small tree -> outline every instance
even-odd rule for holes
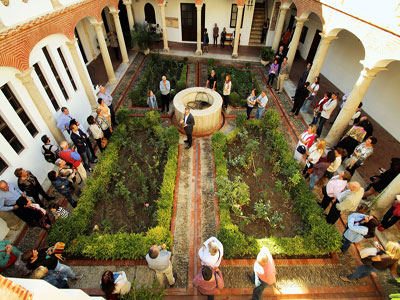
[[[141,24],[134,24],[134,29],[131,34],[132,36],[132,45],[134,46],[139,45],[137,46],[141,49],[140,50],[144,51],[148,49],[151,42],[155,42],[157,39],[157,34],[151,33],[147,28],[147,27]]]

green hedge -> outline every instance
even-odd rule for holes
[[[299,173],[299,166],[293,158],[293,154],[290,150],[284,137],[278,129],[280,120],[279,114],[273,110],[267,110],[264,120],[250,120],[245,122],[245,127],[258,129],[260,134],[264,135],[269,146],[266,150],[267,157],[276,164],[280,165],[279,174],[284,178],[287,187],[295,204],[295,208],[305,225],[306,232],[293,238],[281,237],[267,237],[263,239],[256,239],[250,236],[246,236],[240,232],[237,226],[233,224],[230,215],[229,207],[219,201],[220,219],[220,226],[218,237],[225,246],[225,258],[236,258],[246,256],[256,256],[261,246],[267,246],[272,254],[279,254],[291,256],[298,255],[323,255],[338,251],[341,246],[341,235],[334,226],[327,223],[322,210],[317,203],[315,195],[309,190],[306,182]],[[212,137],[212,143],[217,177],[228,175],[225,156],[228,140],[233,141],[239,130],[234,130],[227,136],[221,132],[215,132]]]
[[[58,220],[50,229],[48,241],[50,245],[60,241],[66,243],[66,250],[67,254],[97,259],[143,259],[151,245],[164,243],[170,248],[172,241],[172,236],[170,230],[175,183],[177,168],[179,132],[174,126],[160,132],[159,122],[161,116],[156,112],[148,112],[145,118],[139,119],[126,120],[117,127],[106,150],[102,153],[94,171],[93,177],[87,180],[78,203],[70,218]],[[160,197],[156,200],[157,208],[155,219],[157,226],[150,229],[145,233],[131,233],[119,232],[115,234],[110,234],[106,232],[95,232],[89,235],[84,235],[90,229],[92,217],[95,212],[95,205],[102,193],[106,193],[105,187],[111,182],[111,178],[119,160],[118,155],[123,141],[126,137],[127,126],[141,126],[145,128],[152,128],[155,134],[163,134],[169,146],[168,153],[168,159],[164,169],[163,181],[160,191]],[[119,120],[124,120],[121,116],[125,115],[125,109],[119,109],[117,116]]]

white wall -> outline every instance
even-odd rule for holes
[[[304,42],[304,43],[299,42],[298,49],[302,58],[305,59],[307,58],[309,51],[315,35],[317,29],[321,31],[322,31],[322,24],[318,16],[312,13],[309,17],[308,16],[309,21],[305,22],[304,26],[308,27],[306,38]]]
[[[338,35],[338,39],[334,40],[329,48],[325,61],[321,70],[321,73],[330,81],[345,93],[350,91],[358,78],[362,68],[360,61],[364,59],[364,49],[360,41],[352,34],[346,30],[342,30]]]
[[[237,2],[233,0],[204,0],[205,8],[205,26],[208,30],[211,45],[213,41],[212,36],[212,29],[215,23],[217,23],[221,33],[223,27],[226,27],[228,33],[232,33],[235,29],[229,27],[230,23],[231,10],[232,4]],[[180,1],[169,1],[165,9],[166,17],[178,18],[178,28],[167,27],[166,31],[169,41],[178,42],[186,42],[182,41],[181,24],[181,14]],[[156,0],[146,0],[148,1],[133,2],[132,4],[136,23],[142,24],[145,20],[144,7],[146,3],[152,4],[155,10],[156,22],[162,26],[160,8]],[[243,24],[241,31],[241,45],[248,45],[251,30],[254,6],[248,9],[246,4],[245,9]],[[195,3],[194,0],[188,0],[186,1],[182,1],[182,3]],[[187,42],[191,44],[196,42]]]
[[[8,7],[0,3],[0,18],[5,26],[13,26],[38,16],[43,15],[54,10],[50,0],[30,1],[27,2],[10,0]]]
[[[57,35],[52,35],[40,41],[33,49],[30,55],[30,66],[38,62],[38,63],[61,109],[64,106],[68,108],[72,117],[76,119],[87,128],[86,118],[91,112],[91,108],[85,92],[80,80],[71,56],[65,42],[69,40],[63,35],[59,34]],[[42,49],[46,44],[53,59],[53,61],[62,80],[69,96],[68,101],[64,97],[44,55]],[[63,52],[69,62],[71,73],[74,74],[75,82],[77,86],[77,91],[74,91],[57,52],[59,45],[66,51]],[[45,99],[48,99],[48,97],[43,87],[35,73],[33,77],[36,84]],[[47,102],[47,103],[57,121],[62,110],[55,111],[49,99]]]
[[[14,94],[28,116],[35,126],[38,131],[35,137],[30,134],[2,92],[0,92],[0,114],[1,116],[25,148],[20,154],[17,154],[4,137],[0,133],[0,155],[9,167],[2,173],[1,178],[14,184],[18,182],[14,174],[15,168],[22,167],[32,171],[38,178],[42,182],[45,178],[47,174],[53,167],[53,165],[45,161],[41,153],[41,147],[42,143],[40,139],[43,134],[48,135],[52,141],[55,141],[54,137],[52,136],[40,114],[33,102],[29,94],[20,80],[15,77],[15,74],[21,73],[17,69],[5,67],[0,67],[0,87],[8,83]]]
[[[400,94],[400,61],[390,63],[387,71],[382,71],[378,73],[376,77],[372,82],[364,98],[362,109],[366,112],[384,128],[395,138],[400,142],[400,129],[399,122],[400,102],[398,98]]]

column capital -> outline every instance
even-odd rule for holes
[[[161,6],[165,6],[166,4],[166,0],[157,0],[158,5]]]
[[[130,0],[123,0],[123,4],[127,6],[130,5],[132,5],[132,1]]]
[[[370,67],[364,67],[362,71],[361,70],[361,75],[366,78],[371,78],[371,79],[376,77],[377,73],[381,72],[379,71],[384,71],[388,70],[388,68],[382,67],[368,68]],[[363,64],[363,61],[360,62]]]
[[[295,17],[295,18],[298,24],[299,23],[304,24],[305,22],[309,20],[310,19],[298,17]],[[297,27],[297,24],[296,25]]]
[[[197,4],[195,5],[197,10],[201,10],[203,5],[204,4]]]
[[[282,11],[286,11],[290,9],[290,7],[280,7],[281,12]]]
[[[244,6],[244,5],[247,0],[236,0],[237,5],[238,7],[243,6]]]
[[[93,26],[95,29],[96,30],[100,30],[102,29],[101,25],[102,27],[103,21],[99,21],[101,22],[94,23],[90,23],[92,27]]]
[[[75,47],[75,43],[76,43],[78,39],[76,37],[70,40],[66,41],[66,44],[69,48],[70,49],[74,47]]]
[[[115,10],[117,11],[110,11],[110,15],[111,14],[114,16],[118,16],[119,18],[119,14],[120,10]]]
[[[33,83],[32,72],[34,69],[35,68],[31,67],[25,70],[20,73],[15,74],[16,78],[20,80],[21,82],[25,84],[26,83]]]
[[[326,43],[330,43],[334,40],[339,38],[336,36],[329,36],[326,34],[321,32],[321,33],[318,34],[321,36],[321,41]]]

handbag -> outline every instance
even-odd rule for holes
[[[101,147],[104,148],[107,146],[108,142],[107,138],[103,137],[102,139],[101,137]]]
[[[51,254],[54,254],[58,259],[62,261],[66,259],[62,256],[62,252],[63,253],[65,247],[65,243],[61,242],[57,242],[54,246],[48,248],[47,252]]]
[[[313,172],[314,168],[309,168],[308,170],[307,168],[307,173],[311,175]]]
[[[303,145],[299,145],[296,149],[296,151],[300,153],[301,154],[305,154],[306,152],[306,147]]]

